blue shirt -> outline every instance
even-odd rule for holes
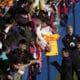
[[[1,59],[3,60],[7,60],[8,58],[5,52],[3,52],[0,56]]]

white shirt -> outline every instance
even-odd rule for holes
[[[52,29],[48,26],[44,28],[41,28],[41,24],[37,29],[37,35],[40,41],[42,46],[45,47],[46,47],[47,43],[47,42],[43,37],[43,35],[48,34],[52,34]]]

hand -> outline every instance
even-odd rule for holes
[[[8,80],[12,80],[12,76],[10,75],[8,75]]]
[[[23,71],[25,67],[25,65],[21,64],[17,65],[19,66],[19,70],[22,70]]]
[[[29,63],[34,64],[39,62],[39,60],[38,60],[31,60],[31,62]]]
[[[48,43],[45,48],[46,53],[47,52],[50,52],[51,51],[51,47],[49,43]]]

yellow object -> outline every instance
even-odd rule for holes
[[[39,2],[38,6],[37,6],[39,10],[44,10],[44,5],[43,7],[44,3],[43,0],[39,0]]]
[[[41,10],[45,10],[45,0],[35,0],[35,2],[33,4],[34,9],[36,6],[37,8],[37,9]]]
[[[3,0],[0,4],[2,6],[12,6],[13,4],[13,0]]]
[[[57,41],[60,37],[60,35],[58,34],[54,34],[50,35],[46,34],[45,36],[44,34],[44,38],[48,43],[49,41],[49,43],[51,47],[51,51],[46,53],[45,55],[48,56],[53,56],[58,55],[58,46]]]

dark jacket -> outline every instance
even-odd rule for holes
[[[63,58],[61,68],[61,80],[73,80],[73,79],[72,76],[73,78],[72,73],[72,59],[71,61],[70,57],[66,57],[68,58]]]
[[[78,42],[79,38],[79,36],[74,34],[71,36],[67,34],[62,40],[64,47],[68,49],[69,50],[77,48],[76,47],[76,43]],[[74,44],[74,45],[73,46],[73,44]]]
[[[15,64],[21,63],[26,64],[30,62],[30,60],[33,60],[34,59],[31,54],[27,51],[26,50],[22,52],[18,47],[12,54],[13,54],[12,57],[12,63]]]

